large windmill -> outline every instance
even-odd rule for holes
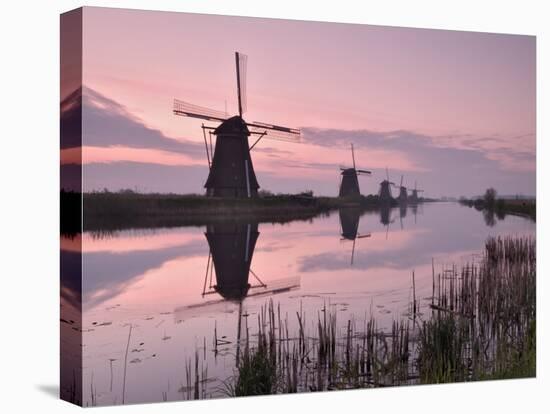
[[[250,152],[257,143],[264,137],[277,140],[296,141],[300,140],[300,130],[292,128],[259,122],[246,122],[243,118],[243,114],[246,110],[246,68],[247,56],[235,51],[235,58],[237,82],[238,114],[229,118],[227,113],[195,105],[176,99],[174,101],[173,114],[201,119],[209,122],[220,123],[217,127],[202,125],[204,139],[209,169],[209,174],[205,186],[207,195],[219,197],[257,197],[259,185],[254,170]],[[248,139],[252,135],[258,136],[256,141],[250,146]],[[212,135],[216,137],[214,146],[212,142]],[[209,140],[207,140],[207,130],[209,135]]]
[[[341,230],[341,241],[353,241],[352,248],[350,265],[353,266],[356,241],[356,239],[366,238],[371,237],[371,232],[363,234],[359,233],[358,229],[362,210],[358,208],[341,208],[339,211],[339,215]]]
[[[401,204],[406,204],[408,200],[408,196],[407,187],[406,188],[403,184],[403,180],[404,178],[402,174],[401,177],[399,188],[399,194],[397,198],[397,201]]]
[[[351,144],[351,149],[353,166],[352,168],[344,167],[340,167],[342,179],[341,178],[339,193],[339,197],[356,197],[360,195],[360,191],[358,179],[358,175],[371,175],[371,171],[356,168],[353,144]]]
[[[391,186],[394,186],[395,184],[389,180],[389,173],[387,167],[386,170],[386,179],[381,182],[380,185],[380,189],[378,194],[381,205],[388,205],[392,203],[393,199],[391,191]]]
[[[411,195],[410,200],[413,203],[418,203],[420,200],[419,195],[417,195],[425,190],[417,189],[417,183],[415,180],[415,185]]]

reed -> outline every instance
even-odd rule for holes
[[[380,329],[373,314],[359,323],[353,318],[339,323],[335,307],[325,303],[310,323],[301,307],[295,314],[297,324],[292,324],[289,315],[282,315],[280,306],[269,300],[258,313],[255,331],[250,332],[247,324],[242,355],[235,367],[235,376],[221,380],[223,393],[236,396],[392,386],[425,383],[436,383],[534,376],[536,359],[536,279],[535,240],[530,238],[496,238],[487,240],[481,261],[460,267],[450,266],[437,275],[432,265],[432,297],[422,300],[417,299],[414,273],[412,279],[411,316],[393,321],[389,329]],[[198,381],[198,357],[195,358],[195,385],[188,379],[192,376],[190,364],[187,370],[188,388],[195,390],[192,398],[205,397],[205,380]],[[214,351],[216,352],[217,330],[214,326]],[[289,326],[296,326],[296,332],[289,332]]]

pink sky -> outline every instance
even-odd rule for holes
[[[387,165],[394,174],[403,174],[411,181],[418,179],[432,195],[445,194],[451,179],[461,180],[455,187],[462,193],[476,194],[493,184],[502,193],[535,194],[535,37],[526,36],[412,29],[358,25],[95,8],[84,8],[84,31],[83,81],[85,86],[120,105],[126,116],[170,139],[203,143],[199,120],[173,116],[171,109],[173,97],[212,108],[236,113],[236,84],[233,52],[237,50],[248,55],[247,89],[248,105],[247,120],[268,122],[303,128],[305,140],[300,144],[266,141],[260,145],[274,150],[254,153],[253,158],[260,185],[279,191],[291,191],[299,188],[288,183],[299,174],[304,187],[331,195],[338,183],[338,165],[350,163],[349,142],[354,142],[361,167],[373,169],[376,176],[363,183],[363,193],[375,192]],[[84,123],[84,162],[93,166],[85,176],[90,178],[89,189],[111,187],[102,177],[115,175],[117,162],[123,168],[128,162],[172,167],[206,165],[206,154],[171,153],[152,144],[149,148],[131,148],[114,141],[100,148],[87,140]],[[206,176],[201,181],[197,172],[197,185],[182,187],[181,192],[201,192]],[[443,158],[450,171],[447,175],[441,174]],[[109,174],[102,174],[99,167],[110,165]],[[466,171],[464,177],[457,177],[458,171]],[[133,186],[140,188],[139,175]],[[475,171],[475,175],[468,177],[467,170]]]

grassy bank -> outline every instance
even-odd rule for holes
[[[350,206],[360,206],[366,209],[378,207],[378,196],[363,196],[351,199],[345,199],[334,197],[314,197],[311,193],[271,195],[251,199],[243,198],[217,198],[198,195],[156,194],[142,194],[129,191],[123,192],[97,192],[84,194],[82,210],[84,220],[83,231],[106,230],[115,230],[131,228],[169,227],[187,225],[202,225],[229,218],[260,222],[284,223],[293,220],[309,220],[318,215],[340,208]],[[77,212],[79,213],[65,216],[80,217],[79,195],[72,193],[61,193],[61,202],[65,212]],[[73,228],[76,220],[65,220],[66,224],[65,228]]]
[[[528,199],[498,199],[493,202],[488,202],[483,199],[461,199],[460,204],[473,208],[479,211],[483,211],[490,216],[492,215],[498,219],[504,218],[507,214],[527,217],[536,222],[536,200]]]

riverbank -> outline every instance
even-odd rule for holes
[[[536,200],[532,199],[514,199],[510,200],[506,199],[499,199],[494,202],[489,204],[484,199],[463,199],[458,202],[462,205],[472,208],[472,207],[479,211],[483,211],[495,215],[499,218],[503,217],[507,214],[520,216],[529,218],[534,221],[536,221]]]
[[[199,195],[155,194],[143,194],[132,192],[95,192],[84,194],[82,200],[83,231],[108,230],[116,230],[130,228],[170,227],[188,225],[200,226],[220,220],[234,219],[255,222],[283,223],[294,220],[308,220],[320,215],[340,208],[357,207],[367,210],[379,208],[379,198],[372,195],[346,199],[334,197],[316,197],[308,193],[294,194],[272,195],[250,199],[235,199],[207,197]],[[73,193],[61,193],[62,212],[62,228],[74,230],[80,228],[80,195]]]

